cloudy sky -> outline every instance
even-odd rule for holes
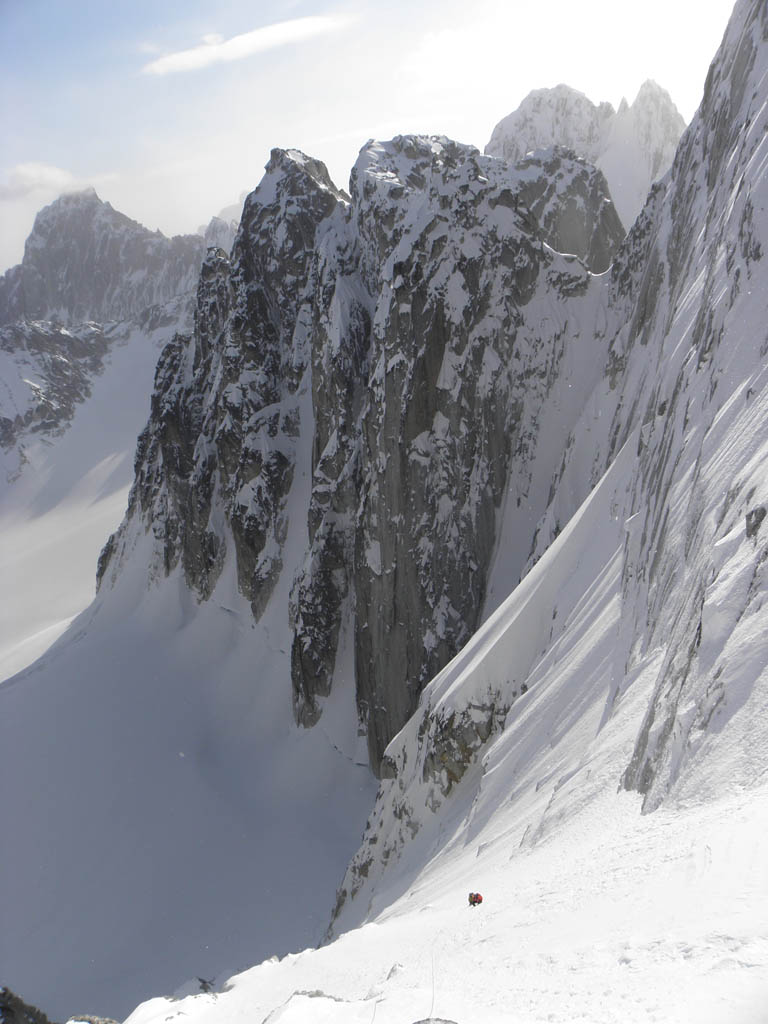
[[[403,132],[443,133],[483,149],[496,122],[514,109],[531,89],[566,83],[586,93],[594,101],[632,99],[646,77],[666,87],[687,121],[698,106],[706,73],[730,15],[733,0],[583,0],[387,0],[282,0],[0,0],[0,271],[19,261],[36,211],[63,191],[93,183],[102,199],[150,227],[169,234],[193,230],[258,183],[272,146],[295,147],[324,160],[337,184],[345,186],[359,147],[370,137],[388,138]]]

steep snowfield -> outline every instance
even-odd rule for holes
[[[532,687],[512,705],[505,730],[458,784],[439,816],[423,804],[409,822],[414,835],[376,890],[366,924],[345,933],[324,948],[265,962],[203,996],[193,978],[183,1002],[151,1001],[135,1010],[129,1024],[176,1020],[228,1022],[243,1018],[285,1024],[330,1021],[353,1024],[412,1022],[434,1016],[465,1024],[549,1021],[564,1024],[691,1024],[763,1024],[768,993],[768,867],[763,852],[768,818],[768,787],[748,792],[735,785],[713,801],[703,782],[691,785],[685,799],[642,817],[638,795],[616,790],[616,781],[629,755],[653,684],[654,657],[628,682],[615,662],[621,589],[619,567],[623,525],[614,512],[631,470],[631,451],[626,448],[608,476],[526,580],[424,694],[434,709],[481,699],[499,673],[527,675]],[[557,643],[542,652],[554,605],[563,624]],[[414,754],[418,749],[416,720],[393,743]],[[483,906],[467,908],[467,891],[482,891]],[[728,767],[714,754],[709,770]],[[386,826],[397,829],[404,818],[391,817]]]
[[[356,746],[356,716],[335,715],[309,735],[293,726],[289,680],[290,637],[284,617],[266,615],[255,628],[248,603],[237,595],[233,564],[226,565],[211,601],[200,609],[177,574],[147,591],[142,553],[136,551],[138,572],[126,572],[106,603],[98,599],[39,662],[1,688],[0,773],[3,812],[14,825],[0,835],[0,901],[12,930],[0,929],[0,960],[4,980],[59,1020],[82,1011],[125,1016],[143,994],[164,993],[195,972],[203,976],[227,974],[271,954],[317,942],[328,922],[330,897],[358,838],[374,792],[369,772],[341,750]],[[306,509],[307,453],[305,449],[292,500]],[[302,516],[293,515],[288,550],[301,550]],[[295,566],[289,565],[277,585],[284,606]]]
[[[652,818],[639,817],[636,797],[623,793],[593,805],[566,839],[559,835],[529,851],[518,849],[503,829],[504,813],[497,820],[498,831],[488,831],[429,865],[414,885],[374,922],[346,934],[328,947],[269,961],[228,981],[216,994],[191,996],[180,1001],[150,1000],[130,1015],[131,1024],[169,1021],[233,1022],[245,1019],[274,1024],[402,1024],[436,1018],[467,1024],[692,1024],[764,1024],[768,974],[768,946],[763,836],[768,820],[768,799],[732,798],[704,808],[665,811]],[[485,903],[475,910],[467,907],[467,890],[482,890]],[[180,992],[200,991],[195,981]]]

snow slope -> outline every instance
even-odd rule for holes
[[[370,773],[338,748],[355,749],[357,718],[332,717],[308,736],[294,726],[288,686],[290,639],[284,619],[267,615],[255,627],[248,603],[237,594],[234,565],[226,564],[211,601],[200,609],[177,573],[149,591],[142,573],[125,573],[109,602],[96,601],[40,661],[3,686],[0,725],[0,794],[5,816],[21,826],[0,834],[0,900],[13,929],[0,933],[0,964],[9,984],[60,1020],[83,1011],[125,1016],[141,993],[161,993],[185,981],[192,970],[205,977],[234,971],[277,950],[284,951],[317,942],[327,922],[331,893],[356,843],[373,795]],[[277,585],[284,607],[294,567],[289,565]],[[306,463],[292,500],[306,503]],[[294,531],[307,531],[300,516],[293,516]],[[299,537],[290,536],[291,549],[300,550]]]
[[[410,788],[387,825],[413,833],[377,888],[365,922],[321,949],[271,960],[220,985],[215,995],[192,994],[199,986],[190,983],[184,1002],[150,1001],[134,1011],[129,1024],[188,1018],[205,1023],[251,1019],[286,1024],[327,1021],[390,1024],[436,1017],[466,1024],[550,1022],[597,1024],[690,1024],[763,1024],[768,993],[768,871],[763,853],[768,814],[768,789],[733,791],[712,801],[703,788],[647,817],[639,814],[640,797],[614,787],[629,754],[653,683],[654,660],[617,688],[622,672],[615,662],[621,591],[619,565],[624,525],[614,513],[631,471],[632,453],[628,446],[604,481],[526,580],[425,692],[434,719],[438,709],[481,700],[499,673],[524,673],[531,659],[530,689],[513,703],[504,730],[457,785],[439,814],[425,804],[404,827],[403,803],[416,798]],[[392,744],[418,757],[418,715]],[[563,624],[558,643],[540,652],[551,624],[553,603]],[[467,908],[468,890],[483,892],[483,906]],[[374,814],[393,807],[383,793]]]
[[[94,599],[97,558],[105,539],[122,519],[133,474],[133,458],[136,439],[146,419],[155,367],[160,349],[174,331],[169,327],[153,332],[126,323],[107,332],[110,346],[102,371],[90,381],[91,396],[76,406],[71,424],[52,432],[27,433],[19,445],[21,464],[17,466],[15,449],[4,454],[15,474],[0,481],[0,571],[14,598],[4,602],[0,614],[0,681],[32,663]]]

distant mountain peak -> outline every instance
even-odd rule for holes
[[[193,292],[205,246],[204,240],[194,235],[169,238],[138,223],[99,198],[93,186],[82,190],[63,194],[39,212],[25,246],[23,262],[0,277],[0,325],[21,319],[50,320],[69,325],[92,320],[103,323],[133,316],[150,306],[164,303],[181,294]]]
[[[98,195],[94,186],[87,186],[83,188],[65,191],[48,206],[55,206],[59,204],[96,200],[99,204],[104,204]]]
[[[617,112],[607,101],[595,105],[584,93],[563,84],[530,92],[517,109],[496,125],[485,152],[513,164],[530,152],[558,145],[566,147],[596,166],[605,174],[614,203],[625,228],[629,228],[640,211],[652,183],[664,174],[670,166],[685,123],[667,91],[649,78],[641,86],[632,104],[623,97]]]

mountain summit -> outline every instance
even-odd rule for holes
[[[165,303],[181,294],[193,292],[206,246],[205,239],[193,234],[168,239],[159,232],[153,232],[102,201],[92,187],[81,191],[62,195],[38,214],[26,245],[22,263],[8,270],[0,279],[0,325],[20,320],[46,320],[69,326],[89,321],[104,322],[125,320],[154,305]]]
[[[532,91],[516,110],[497,124],[485,149],[488,154],[514,164],[529,152],[557,145],[569,148],[604,172],[620,218],[627,229],[631,226],[644,203],[651,184],[662,176],[670,166],[685,124],[668,93],[653,81],[649,80],[643,84],[631,106],[624,98],[617,111],[606,101],[596,106],[582,93],[566,85]]]

